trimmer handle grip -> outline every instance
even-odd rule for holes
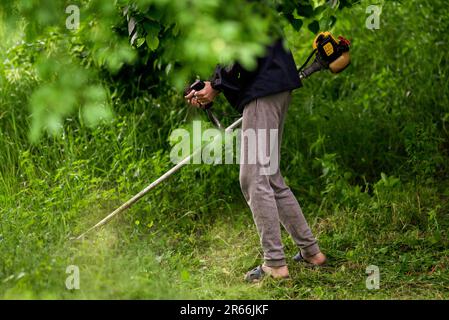
[[[204,109],[209,119],[215,127],[219,128],[220,129],[224,129],[224,128],[216,116],[213,114],[211,109],[213,105],[213,102],[208,103],[210,104],[204,105],[203,104],[202,109]],[[184,95],[188,95],[192,90],[198,91],[202,90],[205,86],[205,83],[201,80],[197,80],[187,88],[185,90]]]
[[[309,67],[307,67],[299,73],[301,79],[304,79],[308,77],[312,74],[316,72],[321,71],[323,68],[322,64],[315,60]]]
[[[184,95],[188,95],[192,90],[198,91],[202,90],[205,86],[205,85],[204,81],[200,80],[197,80],[187,88],[185,90]],[[201,107],[204,109],[208,109],[212,107],[213,103],[212,102],[210,103]]]

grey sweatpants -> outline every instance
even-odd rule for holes
[[[306,221],[299,204],[289,187],[285,183],[277,165],[274,170],[267,170],[267,162],[253,154],[263,151],[267,157],[271,152],[270,161],[276,157],[280,161],[280,149],[283,127],[286,115],[291,98],[291,92],[288,91],[254,100],[244,107],[241,139],[240,172],[240,183],[243,194],[252,212],[259,235],[264,254],[265,265],[272,267],[277,267],[286,265],[281,237],[280,222],[293,239],[304,257],[310,257],[320,252],[318,245]],[[262,134],[256,134],[256,150],[251,144],[249,131],[262,132]],[[270,142],[270,131],[275,134],[277,129],[277,141],[273,138]],[[267,142],[266,146],[259,142]]]

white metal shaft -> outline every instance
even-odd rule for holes
[[[76,238],[74,240],[79,240],[83,238],[86,234],[95,229],[105,224],[110,221],[113,217],[129,208],[141,198],[158,185],[169,177],[176,172],[185,165],[190,162],[193,157],[204,148],[199,148],[168,171],[130,199],[89,229]],[[240,118],[224,130],[228,132],[238,127],[241,123],[243,118]],[[210,144],[208,143],[206,146]]]

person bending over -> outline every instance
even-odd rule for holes
[[[190,92],[185,98],[191,105],[198,107],[211,103],[221,91],[230,104],[243,114],[239,179],[242,192],[251,210],[258,232],[264,255],[264,263],[246,273],[245,280],[251,282],[260,281],[266,274],[276,278],[287,278],[289,273],[281,239],[280,222],[293,239],[300,250],[293,260],[313,265],[323,265],[327,258],[322,254],[315,238],[310,229],[299,204],[292,192],[285,182],[279,169],[280,149],[284,123],[291,98],[291,91],[302,86],[292,54],[285,46],[283,39],[280,38],[266,48],[266,54],[257,60],[257,69],[250,71],[244,69],[238,62],[226,67],[218,65],[210,81],[206,81],[204,89]],[[251,144],[246,133],[252,129],[256,134],[256,150]],[[270,168],[266,168],[268,163],[253,155],[255,149],[257,155],[269,153]],[[270,132],[277,133],[277,138],[271,141]]]

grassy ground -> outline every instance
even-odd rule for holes
[[[62,235],[58,242],[22,244],[12,257],[16,272],[4,276],[0,288],[3,298],[58,298],[157,299],[161,298],[176,299],[181,298],[208,299],[449,299],[448,252],[448,243],[445,231],[442,238],[434,239],[435,234],[423,232],[404,224],[404,230],[389,230],[383,226],[376,225],[366,226],[359,221],[354,223],[348,220],[367,217],[362,210],[347,211],[343,210],[334,212],[325,217],[319,217],[309,211],[307,215],[324,251],[328,255],[330,265],[323,269],[309,269],[297,264],[289,257],[289,263],[292,280],[279,282],[268,279],[259,284],[250,285],[243,282],[243,274],[260,262],[261,254],[255,229],[248,209],[241,202],[230,208],[217,206],[195,226],[191,221],[193,212],[186,212],[169,225],[161,226],[156,222],[144,232],[128,218],[121,218],[81,242],[71,242]],[[77,265],[80,269],[80,290],[66,290],[65,283],[67,276],[66,269],[68,265]],[[380,290],[370,290],[366,288],[366,268],[370,264],[380,268]],[[296,253],[296,248],[285,234],[286,253],[290,257]],[[80,225],[84,227],[104,214],[105,210],[96,212]],[[378,228],[383,232],[377,232],[369,228]],[[185,219],[188,227],[182,227]],[[142,206],[143,210],[149,210],[147,206]]]

